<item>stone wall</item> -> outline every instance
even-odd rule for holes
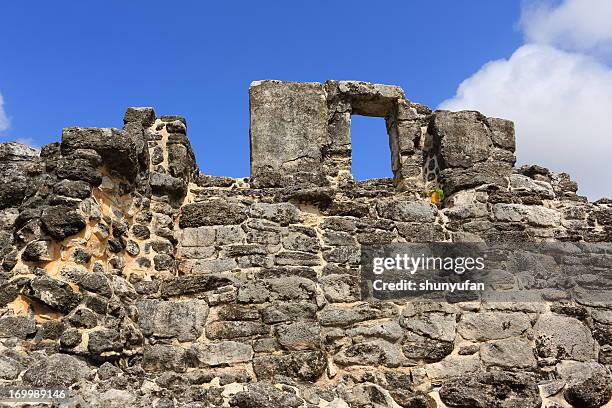
[[[14,143],[0,144],[0,386],[73,387],[73,406],[186,407],[597,407],[609,403],[612,356],[612,305],[584,301],[420,303],[360,300],[360,254],[363,245],[403,242],[544,241],[599,243],[602,257],[612,258],[612,201],[590,202],[576,194],[577,186],[566,173],[556,174],[536,165],[515,168],[513,123],[472,112],[433,111],[407,100],[399,87],[350,81],[321,83],[254,82],[250,89],[252,179],[207,176],[198,171],[182,116],[157,116],[151,108],[129,108],[122,129],[64,128],[61,142],[45,146],[39,151]],[[350,174],[350,114],[386,117],[394,179],[353,180]],[[440,208],[430,202],[430,188],[441,187],[448,197]]]

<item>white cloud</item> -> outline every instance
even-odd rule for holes
[[[4,101],[2,96],[0,93],[0,131],[2,131],[8,129],[10,123],[8,118],[5,112],[3,107],[4,105]]]
[[[556,3],[531,0],[524,5],[520,24],[526,36],[527,42],[553,45],[559,48],[568,50],[595,51],[611,51],[612,33],[612,0],[565,0],[560,4]]]
[[[574,10],[585,1],[567,0],[557,8],[540,9],[536,18],[532,7],[523,16],[522,24],[528,39],[539,41],[521,46],[507,59],[492,61],[482,66],[480,70],[460,84],[454,97],[443,102],[439,108],[453,110],[472,109],[481,111],[487,115],[510,119],[515,122],[516,130],[518,164],[539,164],[557,171],[568,172],[579,185],[579,192],[594,200],[604,196],[612,197],[612,105],[612,69],[592,55],[561,50],[558,43],[573,44],[565,50],[575,47],[575,39],[582,39],[582,46],[600,45],[607,44],[605,30],[580,28],[588,26],[589,13],[573,17],[579,21],[577,33],[571,41],[566,38],[572,28],[563,25],[576,23],[567,16],[568,10]],[[540,27],[534,27],[535,21],[548,22]],[[599,25],[599,17],[593,17],[593,25]],[[548,10],[546,15],[540,10]]]

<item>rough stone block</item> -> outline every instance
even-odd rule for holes
[[[487,373],[477,373],[466,376],[459,376],[444,383],[440,391],[440,399],[447,405],[453,407],[492,407],[496,406],[511,407],[540,408],[542,403],[538,386],[534,378],[528,374],[495,371]]]
[[[286,325],[277,327],[277,336],[279,344],[288,350],[302,350],[315,349],[320,347],[320,328],[318,325],[311,322],[297,322]]]
[[[144,347],[142,363],[143,369],[154,372],[160,372],[170,370],[178,372],[183,372],[186,370],[187,362],[187,351],[182,347],[157,344]]]
[[[201,247],[210,246],[214,245],[216,232],[214,228],[210,227],[201,227],[197,228],[184,228],[182,231],[181,240],[180,242],[183,247]]]
[[[206,336],[211,339],[231,339],[243,337],[248,337],[258,335],[263,335],[268,334],[269,328],[261,323],[253,321],[221,321],[217,322],[212,322],[206,326]]]
[[[287,376],[296,379],[313,382],[317,380],[323,373],[327,365],[324,353],[318,350],[314,351],[298,351],[280,355],[272,355],[258,356],[253,359],[253,369],[258,379],[272,379],[276,375]]]
[[[110,170],[124,177],[132,182],[138,173],[148,168],[148,151],[146,141],[142,132],[129,132],[117,129],[72,127],[63,129],[61,146],[62,154],[67,155],[78,149],[93,149],[102,157],[105,166]]]
[[[286,225],[298,222],[300,218],[299,217],[300,212],[292,203],[278,203],[274,204],[260,203],[255,203],[250,208],[249,213],[251,217],[257,218],[261,218],[276,222],[282,225]]]
[[[337,81],[337,88],[340,94],[349,100],[351,105],[353,114],[368,116],[385,117],[395,110],[398,100],[404,99],[404,92],[401,87],[392,85],[376,84],[359,81]],[[327,81],[329,86],[334,81]]]
[[[491,137],[494,144],[504,149],[514,152],[515,150],[515,134],[514,123],[508,120],[490,117],[486,119],[486,122],[489,127],[491,131]]]
[[[38,159],[39,153],[37,150],[23,144],[12,142],[0,143],[0,210],[11,207],[16,207],[20,205],[26,193],[29,182],[27,175],[27,168]]]
[[[24,339],[29,336],[32,335],[36,332],[36,322],[33,320],[23,316],[6,316],[1,318],[0,319],[0,338],[4,338],[15,337],[20,339]]]
[[[182,228],[218,225],[230,225],[239,224],[247,219],[247,208],[243,205],[239,203],[218,199],[186,205],[182,207],[179,225]]]
[[[493,212],[495,219],[499,221],[512,222],[528,223],[535,226],[542,227],[554,227],[560,225],[561,216],[559,212],[551,209],[539,206],[530,206],[519,204],[508,204],[500,203],[493,206]]]
[[[484,161],[488,159],[492,143],[491,137],[491,133],[485,125],[484,118],[480,113],[471,111],[452,112],[444,111],[439,111],[434,114],[431,131],[434,136],[434,140],[435,145],[439,146],[441,157],[446,167],[458,167],[467,168],[471,167],[476,163]]]
[[[216,366],[228,364],[233,364],[247,362],[251,361],[253,357],[253,348],[249,345],[244,343],[232,341],[222,341],[224,342],[212,343],[196,343],[192,345],[191,350],[194,352],[199,363],[205,366]]]
[[[377,205],[377,210],[380,216],[387,219],[406,222],[415,222],[430,223],[434,222],[437,211],[436,207],[428,201],[416,201],[394,200],[390,200],[388,201],[380,201]]]
[[[518,312],[511,313],[495,312],[480,312],[478,313],[467,313],[463,314],[457,328],[459,333],[464,339],[471,340],[485,341],[501,339],[515,336],[519,336],[531,328],[530,318],[527,314]]]
[[[156,115],[154,109],[151,107],[129,107],[126,111],[124,115],[124,124],[132,123],[136,123],[144,127],[148,127],[152,125],[155,121]]]
[[[65,354],[58,353],[47,357],[41,356],[40,359],[32,364],[24,374],[22,378],[24,385],[32,387],[43,388],[65,388],[70,386],[83,379],[90,378],[91,371],[85,362],[73,356]]]
[[[142,331],[145,336],[151,336],[168,339],[176,338],[180,341],[191,341],[196,339],[202,334],[208,311],[208,307],[206,302],[198,300],[182,301],[173,301],[143,300],[137,304],[139,315],[139,324]]]
[[[539,318],[534,327],[536,342],[536,349],[539,356],[545,358],[567,359],[581,361],[588,361],[597,358],[599,347],[588,328],[583,323],[576,319],[571,317],[552,314],[544,314]]]
[[[250,113],[251,175],[255,183],[261,186],[274,186],[291,184],[294,180],[310,179],[315,184],[323,184],[324,180],[322,164],[322,148],[327,140],[327,104],[324,86],[319,83],[302,83],[275,81],[255,81],[250,86]]]
[[[480,357],[485,365],[506,368],[534,368],[537,364],[532,348],[528,341],[524,339],[510,338],[499,340],[482,344],[480,348]]]

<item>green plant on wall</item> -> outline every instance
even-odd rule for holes
[[[431,202],[437,206],[442,208],[444,201],[445,195],[443,190],[439,188],[435,188],[430,191]]]

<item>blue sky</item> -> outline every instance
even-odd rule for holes
[[[535,163],[570,173],[580,186],[579,192],[594,200],[612,193],[612,99],[612,0],[479,0],[422,2],[404,1],[382,2],[361,1],[343,2],[251,2],[156,1],[52,2],[39,0],[27,2],[4,2],[0,5],[2,50],[0,61],[0,141],[19,139],[38,146],[60,139],[61,129],[67,126],[120,127],[126,106],[154,106],[158,114],[181,114],[188,118],[189,133],[201,169],[208,174],[240,177],[249,175],[248,110],[248,86],[255,79],[277,79],[299,81],[324,81],[328,79],[353,79],[403,86],[408,98],[434,108],[479,110],[486,114],[516,121],[518,164]],[[354,175],[360,179],[390,175],[389,153],[383,121],[376,118],[354,118],[352,133],[354,144]]]
[[[328,79],[354,79],[403,86],[409,99],[434,107],[454,94],[460,82],[475,72],[487,61],[508,56],[520,45],[522,36],[515,26],[520,12],[519,2],[485,0],[425,2],[388,2],[354,1],[350,3],[325,1],[293,2],[234,1],[218,2],[186,1],[147,1],[68,2],[64,1],[1,2],[0,13],[4,16],[0,31],[3,42],[0,64],[0,93],[4,100],[3,108],[10,122],[9,128],[0,133],[0,140],[23,139],[39,146],[59,139],[64,126],[120,127],[123,113],[127,106],[153,106],[158,114],[182,114],[188,119],[189,133],[202,171],[217,175],[245,176],[249,174],[248,118],[248,88],[251,81],[258,79],[278,79],[300,81],[324,81]],[[354,173],[360,178],[390,174],[387,141],[382,120],[356,118],[353,132],[356,144]]]

